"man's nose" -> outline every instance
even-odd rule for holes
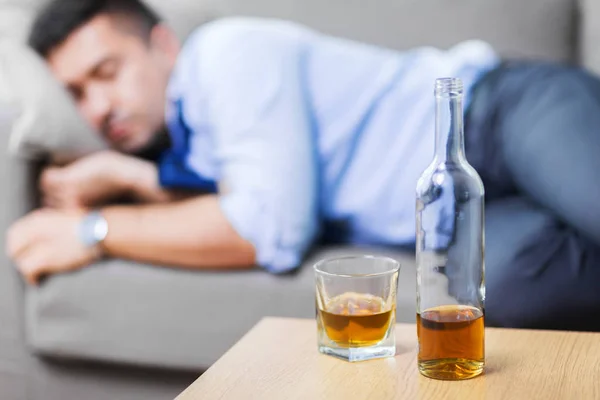
[[[84,115],[93,128],[97,130],[101,130],[107,119],[111,110],[111,102],[109,96],[104,91],[96,89],[91,89],[87,94],[83,112]]]

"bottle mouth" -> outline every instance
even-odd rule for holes
[[[463,84],[461,78],[445,77],[436,79],[435,84],[435,96],[442,97],[452,97],[459,96],[463,94]]]

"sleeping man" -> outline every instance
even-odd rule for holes
[[[467,158],[483,178],[487,193],[486,319],[492,325],[573,329],[600,329],[600,320],[580,317],[600,311],[600,184],[597,178],[600,165],[600,80],[579,68],[531,62],[502,63],[489,45],[475,41],[462,43],[446,51],[426,47],[400,52],[331,37],[287,21],[238,18],[214,21],[198,28],[182,47],[171,30],[139,0],[54,0],[37,16],[29,41],[72,95],[82,115],[111,146],[111,150],[89,155],[66,166],[45,169],[40,181],[45,206],[16,222],[9,231],[7,250],[27,281],[33,284],[43,275],[80,269],[102,257],[115,257],[181,268],[229,270],[259,266],[275,274],[297,269],[308,249],[318,241],[399,246],[415,242],[415,190],[417,178],[433,158],[434,136],[433,83],[437,77],[454,76],[464,80]],[[106,205],[125,195],[137,200],[131,205]]]

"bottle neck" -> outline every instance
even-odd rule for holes
[[[462,93],[454,93],[450,93],[436,94],[436,134],[435,157],[438,161],[445,162],[454,162],[458,163],[465,160],[463,117],[463,98]]]

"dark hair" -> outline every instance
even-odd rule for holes
[[[160,18],[151,8],[139,0],[53,0],[44,7],[37,16],[33,24],[28,41],[30,46],[43,57],[47,57],[50,52],[65,41],[74,31],[97,16],[103,14],[127,17],[143,38],[148,40],[153,27],[160,23]]]

